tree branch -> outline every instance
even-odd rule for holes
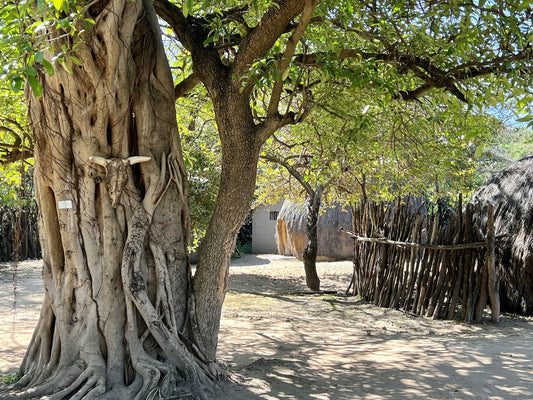
[[[293,144],[289,144],[285,142],[280,139],[275,135],[273,135],[274,140],[283,146],[289,149],[291,149],[296,146],[304,145],[309,143],[309,140],[303,141],[305,142],[298,142]],[[304,157],[308,157],[307,155]]]
[[[515,54],[511,55],[498,57],[484,62],[472,62],[463,64],[453,68],[448,72],[453,76],[456,81],[483,76],[496,73],[509,72],[510,68],[506,64],[510,62],[529,60],[533,59],[533,49],[532,45],[528,45],[525,49]],[[526,69],[531,72],[532,68],[530,67]]]
[[[295,52],[298,43],[304,34],[311,19],[312,14],[318,2],[317,0],[313,0],[306,3],[299,22],[296,28],[288,41],[283,57],[278,64],[278,79],[275,83],[271,95],[267,113],[267,117],[273,115],[278,112],[278,108],[284,83],[283,76],[284,72],[289,68],[291,60]]]
[[[308,194],[311,198],[315,193],[313,189],[310,184],[306,181],[300,172],[287,162],[283,159],[277,157],[271,154],[266,154],[260,157],[274,163],[278,164],[282,166],[302,185]]]
[[[352,49],[343,50],[336,57],[338,61],[353,58],[363,60],[373,59],[388,64],[399,64],[399,71],[411,71],[419,78],[424,81],[423,85],[416,89],[409,91],[401,91],[398,97],[408,101],[415,100],[423,94],[433,88],[442,88],[449,91],[462,101],[467,102],[466,98],[456,85],[457,82],[493,74],[500,74],[509,73],[512,69],[506,64],[513,62],[528,60],[533,57],[532,45],[517,53],[506,56],[497,57],[487,61],[478,63],[472,62],[463,64],[446,71],[439,68],[428,59],[411,55],[405,55],[394,53],[370,53]],[[326,58],[326,52],[296,55],[295,63],[308,66],[320,67]],[[525,72],[532,72],[532,67],[521,68]]]
[[[201,80],[199,74],[193,72],[193,73],[176,85],[174,89],[175,99],[183,97],[199,84],[201,83]]]
[[[220,78],[225,75],[226,68],[222,62],[217,51],[212,45],[204,46],[204,42],[208,37],[208,32],[205,26],[207,21],[189,16],[185,18],[182,12],[181,8],[171,3],[167,0],[154,0],[155,9],[159,17],[166,21],[176,34],[179,40],[182,44],[192,55],[194,72],[199,75],[193,79],[201,80],[207,87],[212,87]]]
[[[239,47],[239,51],[235,58],[233,72],[238,79],[242,76],[245,70],[257,59],[265,55],[268,51],[285,31],[290,22],[303,11],[305,0],[280,0],[275,4],[270,6],[263,16],[259,24],[250,31],[243,39]]]
[[[167,0],[154,0],[154,5],[157,15],[169,24],[169,25],[174,31],[185,48],[191,53],[198,46],[194,39],[194,34],[192,27],[193,18],[191,17],[185,18],[180,8],[174,4]]]
[[[419,97],[433,88],[433,86],[426,84],[425,84],[416,89],[408,91],[399,91],[397,96],[394,97],[396,98],[400,98],[405,101],[413,101],[418,100]]]

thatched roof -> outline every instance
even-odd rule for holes
[[[496,264],[500,281],[501,306],[503,311],[516,312],[527,315],[533,315],[533,154],[514,163],[497,173],[484,184],[473,196],[470,202],[485,208],[491,202],[497,211],[495,219],[496,235],[507,234],[511,236],[501,245],[497,246],[496,253]],[[486,221],[481,221],[481,229],[486,230]]]
[[[323,208],[319,217],[318,226],[318,259],[325,260],[330,260],[351,259],[353,252],[353,241],[340,232],[340,228],[351,229],[352,225],[351,218],[351,213],[339,206]],[[285,201],[278,215],[277,235],[278,249],[279,253],[285,255],[293,255],[300,259],[307,240],[306,231],[307,209],[305,205]]]

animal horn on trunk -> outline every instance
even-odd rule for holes
[[[129,161],[130,165],[136,164],[137,163],[146,162],[151,160],[151,157],[149,156],[132,156],[127,158],[127,161]]]
[[[104,158],[99,156],[90,156],[89,159],[92,163],[106,167],[109,164],[110,160]]]

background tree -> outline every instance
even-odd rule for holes
[[[304,206],[307,212],[306,228],[307,242],[302,254],[307,287],[314,291],[320,290],[320,280],[317,273],[316,266],[316,262],[318,251],[318,220],[324,188],[328,186],[329,182],[321,183],[319,181],[312,186],[309,182],[308,176],[304,176],[305,172],[300,170],[309,166],[309,161],[316,157],[322,159],[320,153],[316,153],[312,156],[304,153],[288,155],[284,157],[268,152],[261,157],[268,161],[282,166],[299,184],[304,191],[306,197]],[[283,143],[277,139],[281,145],[289,149],[294,146]],[[316,175],[319,179],[323,179],[324,175],[319,171]]]
[[[306,277],[307,287],[319,291],[319,279],[316,272],[317,238],[317,226],[322,195],[326,194],[327,203],[356,204],[362,199],[387,200],[410,194],[423,197],[456,196],[458,192],[469,192],[473,189],[472,182],[477,161],[476,150],[493,140],[500,126],[497,119],[488,115],[470,112],[461,104],[454,100],[445,108],[432,105],[439,97],[425,99],[423,103],[404,104],[392,103],[380,106],[373,101],[371,96],[362,99],[340,89],[334,92],[341,95],[321,101],[313,113],[313,117],[296,127],[275,134],[263,151],[262,159],[284,168],[265,167],[260,175],[257,193],[259,201],[277,201],[281,195],[297,201],[304,197],[307,210],[307,245],[302,255]]]
[[[475,185],[479,188],[487,179],[512,163],[532,153],[533,151],[533,132],[523,124],[516,124],[508,117],[504,119],[505,125],[492,140],[486,146],[477,168],[475,179]]]
[[[29,158],[33,156],[33,142],[30,128],[26,116],[27,111],[21,94],[15,94],[10,91],[2,90],[0,98],[0,216],[0,235],[1,239],[0,250],[0,260],[18,260],[30,257],[38,257],[40,253],[37,241],[36,226],[36,206],[34,201],[33,182],[31,175],[33,163]]]
[[[215,207],[220,178],[220,168],[221,150],[211,105],[202,87],[196,87],[194,92],[186,97],[182,97],[177,100],[177,112],[184,155],[184,164],[187,170],[188,176],[191,219],[190,236],[190,250],[196,250],[205,234]]]
[[[249,209],[254,190],[260,147],[276,130],[305,119],[316,100],[312,88],[323,81],[334,83],[339,75],[349,78],[353,89],[373,87],[386,103],[393,99],[414,100],[433,89],[473,102],[494,101],[499,90],[510,88],[518,94],[531,84],[531,9],[522,3],[498,2],[486,7],[476,4],[455,5],[444,1],[417,2],[383,1],[378,3],[287,0],[235,4],[216,1],[172,3],[165,0],[106,0],[87,4],[66,0],[8,3],[2,10],[2,44],[9,46],[8,56],[17,61],[4,64],[5,79],[17,90],[27,80],[29,113],[35,138],[36,192],[40,209],[46,294],[39,322],[22,365],[17,397],[25,398],[52,394],[57,398],[145,398],[149,396],[177,397],[182,390],[201,396],[219,374],[216,362],[217,335],[227,282],[229,262],[239,228]],[[188,197],[185,170],[176,124],[175,99],[202,83],[212,102],[222,153],[219,190],[213,215],[200,248],[197,271],[192,278],[185,254],[189,231]],[[153,6],[161,18],[166,21],[187,53],[192,72],[174,86]]]

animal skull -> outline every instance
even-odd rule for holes
[[[92,156],[88,159],[93,163],[104,167],[106,172],[106,181],[113,206],[115,208],[122,194],[124,188],[128,180],[128,167],[133,164],[150,161],[152,157],[146,156],[133,156],[126,159],[114,158],[106,159],[99,156]]]
[[[131,165],[138,163],[145,162],[151,160],[151,157],[147,156],[132,156],[125,159],[117,159],[125,163],[126,161]],[[88,160],[94,163],[105,167],[112,162],[113,159],[106,159],[102,157],[98,156],[90,156]]]

